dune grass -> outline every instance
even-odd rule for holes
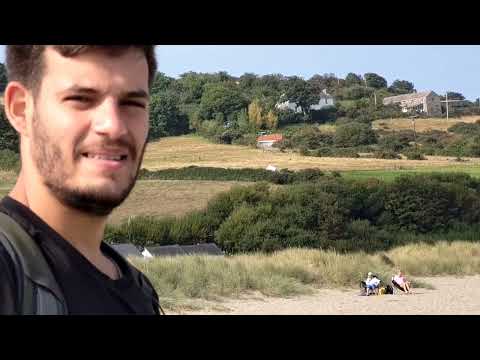
[[[224,298],[236,298],[256,291],[266,296],[285,297],[311,293],[317,288],[357,288],[360,281],[368,271],[374,271],[386,282],[399,267],[409,275],[413,276],[462,275],[480,274],[480,243],[457,241],[453,242],[441,242],[434,245],[420,244],[403,246],[390,251],[369,255],[362,253],[341,254],[336,252],[310,249],[291,249],[269,254],[250,254],[227,257],[201,256],[184,256],[157,258],[148,260],[130,259],[134,264],[149,277],[157,291],[164,307],[171,310],[185,308],[201,308],[204,301],[220,301]],[[412,278],[414,287],[433,288],[429,285]]]

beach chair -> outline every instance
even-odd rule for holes
[[[394,292],[394,294],[396,290],[400,290],[401,292],[405,293],[405,291],[399,284],[394,281],[394,277],[392,277],[391,282],[393,286]]]

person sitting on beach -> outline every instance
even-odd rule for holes
[[[393,277],[392,281],[394,284],[395,285],[404,291],[405,293],[410,294],[411,292],[411,285],[409,281],[408,282],[401,270],[399,270],[397,274]]]
[[[371,292],[373,293],[377,293],[379,288],[380,280],[371,272],[369,272],[365,281],[366,289],[366,295],[369,296]]]

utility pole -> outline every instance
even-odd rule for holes
[[[448,95],[448,90],[446,93],[446,108],[447,122],[449,118],[449,110]]]
[[[377,106],[377,100],[376,93],[374,90],[374,96],[375,106],[375,110]]]
[[[415,123],[415,119],[419,116],[417,115],[412,115],[411,118],[413,126],[414,138],[415,150],[417,150],[416,132]]]
[[[464,100],[448,100],[448,90],[446,93],[445,100],[440,102],[444,102],[446,105],[446,118],[448,122],[449,116],[449,103],[454,102],[459,102]]]

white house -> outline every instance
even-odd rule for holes
[[[417,111],[425,113],[430,116],[438,116],[442,114],[440,98],[435,92],[431,91],[427,91],[423,92],[406,94],[396,96],[386,97],[382,100],[384,105],[394,104],[398,104],[401,108],[402,112]]]
[[[327,93],[325,88],[321,93],[318,103],[313,104],[310,106],[310,110],[317,111],[327,107],[335,105],[335,101],[333,96]],[[302,112],[302,108],[295,103],[288,100],[281,102],[276,104],[276,108],[280,110],[290,110],[294,111],[298,113]]]

